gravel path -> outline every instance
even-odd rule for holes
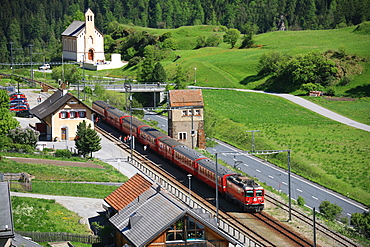
[[[43,164],[59,166],[64,166],[83,167],[87,167],[94,168],[105,169],[105,168],[99,165],[92,163],[88,162],[84,162],[64,161],[57,160],[45,159],[27,158],[15,157],[4,157],[14,161],[15,161],[19,163],[26,163],[39,164]]]

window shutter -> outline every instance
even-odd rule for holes
[[[76,118],[79,118],[79,112],[77,110],[76,114]]]
[[[59,113],[59,118],[62,118],[62,112]]]
[[[70,118],[70,112],[67,113],[67,118]]]

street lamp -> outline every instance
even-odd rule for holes
[[[191,194],[191,180],[192,174],[188,174],[187,177],[188,175],[189,184],[188,182],[189,193],[189,197]]]
[[[196,84],[196,72],[197,68],[195,66],[194,71],[194,84]]]

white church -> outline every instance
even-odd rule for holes
[[[106,61],[104,53],[104,38],[102,33],[95,27],[94,20],[94,14],[90,8],[85,12],[85,21],[73,21],[62,34],[63,52],[63,59],[75,61],[82,63],[84,68],[92,70],[97,70],[117,68],[123,67],[128,62],[121,62],[121,54],[112,54],[111,61]]]

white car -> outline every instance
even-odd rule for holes
[[[38,70],[45,70],[50,69],[50,65],[48,64],[44,64],[38,68],[40,69]]]

